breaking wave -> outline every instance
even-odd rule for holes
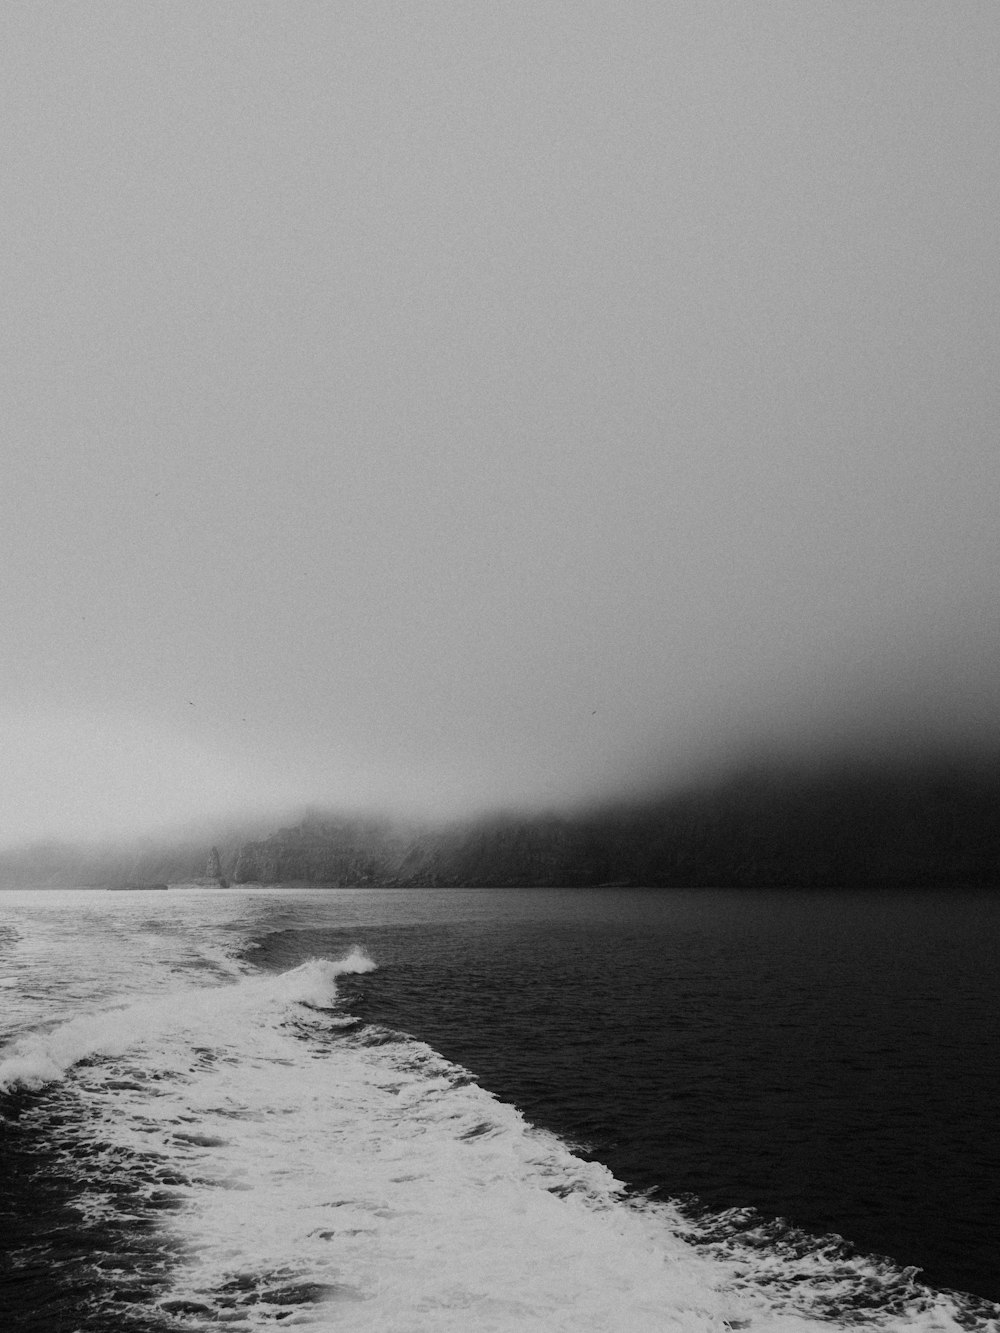
[[[57,1024],[51,1030],[18,1039],[8,1047],[0,1064],[0,1092],[8,1092],[18,1087],[35,1090],[63,1077],[70,1068],[82,1061],[100,1056],[112,1057],[160,1038],[202,1027],[208,1016],[221,1027],[225,1022],[259,1019],[294,1001],[319,1009],[333,1007],[337,997],[336,978],[342,974],[370,972],[376,965],[357,948],[338,963],[322,959],[311,960],[279,976],[256,976],[243,978],[236,987],[185,989],[119,1004]]]

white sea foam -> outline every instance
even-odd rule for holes
[[[375,965],[357,948],[341,961],[313,960],[280,975],[246,977],[238,986],[177,989],[81,1016],[57,1025],[54,1029],[20,1038],[8,1047],[0,1060],[0,1091],[9,1091],[18,1086],[34,1090],[62,1077],[74,1065],[97,1056],[117,1056],[151,1042],[158,1043],[175,1034],[190,1034],[201,1029],[201,1040],[212,1040],[215,1026],[245,1019],[248,1024],[295,1001],[316,1008],[330,1008],[336,1000],[336,978],[346,973],[370,971]]]

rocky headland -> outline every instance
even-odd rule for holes
[[[562,814],[499,814],[449,823],[413,822],[312,813],[274,831],[88,848],[51,843],[0,853],[0,885],[117,887],[130,883],[234,883],[399,886],[601,885],[606,884],[768,886],[995,884],[1000,881],[1000,764],[940,762],[905,766],[838,766],[824,770],[756,769],[668,796]]]

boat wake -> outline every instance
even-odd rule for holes
[[[7,1115],[47,1141],[63,1178],[71,1180],[82,1251],[91,1253],[93,1327],[206,1328],[274,1329],[277,1321],[309,1327],[406,1333],[482,1330],[791,1330],[867,1326],[890,1330],[946,1330],[996,1327],[985,1307],[918,1286],[913,1275],[822,1242],[794,1245],[788,1232],[761,1237],[748,1225],[694,1222],[670,1204],[629,1196],[604,1166],[583,1160],[419,1040],[351,1017],[338,995],[338,979],[376,966],[356,948],[338,960],[317,958],[277,975],[242,971],[222,982],[127,999],[20,1039],[0,1060]]]

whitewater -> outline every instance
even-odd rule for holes
[[[12,1299],[11,1327],[94,1330],[299,1327],[413,1333],[423,1330],[754,1330],[759,1333],[838,1328],[945,1330],[1000,1327],[980,1303],[931,1289],[881,1260],[845,1259],[835,1248],[782,1243],[713,1247],[672,1205],[628,1192],[610,1172],[478,1085],[475,1072],[447,1060],[414,1034],[358,1019],[344,999],[345,980],[361,986],[381,966],[377,953],[357,946],[266,972],[254,960],[270,933],[323,928],[342,904],[336,893],[289,890],[174,888],[168,894],[16,891],[0,894],[0,1109],[11,1135],[23,1135],[43,1172],[67,1182],[73,1249],[34,1229],[30,1244],[10,1243],[7,1277],[43,1262],[63,1295],[52,1321]],[[368,896],[371,920],[385,925],[388,900]],[[19,1196],[27,1218],[33,1207],[30,1184]],[[859,1303],[859,1290],[884,1296]]]

